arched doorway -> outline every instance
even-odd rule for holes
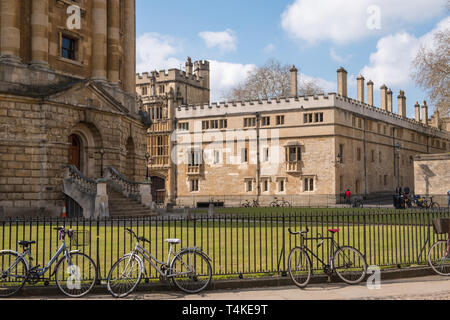
[[[81,139],[78,135],[74,134],[73,134],[69,136],[69,145],[70,143],[69,152],[69,159],[68,161],[69,165],[73,165],[79,170],[81,170]]]
[[[151,179],[152,185],[151,189],[152,193],[152,198],[155,203],[159,204],[163,204],[165,201],[165,179],[162,178],[157,176],[152,176]]]

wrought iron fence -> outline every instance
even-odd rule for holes
[[[432,220],[436,218],[450,218],[450,211],[446,209],[429,211],[417,210],[333,210],[293,209],[284,211],[277,208],[269,212],[259,212],[255,209],[238,213],[206,215],[198,214],[187,216],[153,217],[134,219],[111,219],[95,220],[50,218],[20,219],[0,219],[0,249],[21,250],[18,244],[19,240],[33,240],[37,243],[31,247],[35,265],[45,265],[60,245],[54,226],[62,226],[72,228],[88,239],[77,239],[83,246],[72,243],[72,248],[79,249],[93,258],[99,270],[100,279],[105,280],[112,265],[116,260],[134,247],[134,241],[124,229],[131,228],[139,235],[145,237],[152,242],[145,245],[150,252],[161,260],[166,258],[168,253],[168,245],[164,240],[168,238],[181,238],[181,247],[201,247],[212,259],[213,276],[218,277],[269,274],[286,274],[289,250],[297,244],[295,237],[289,235],[288,228],[295,230],[309,229],[308,237],[329,236],[328,229],[340,229],[334,237],[340,245],[350,245],[355,247],[365,255],[368,265],[376,265],[382,267],[394,267],[426,264],[428,248],[440,237],[445,237],[434,233]],[[306,244],[320,257],[328,260],[330,246],[326,243],[318,248],[313,240],[308,240]],[[158,279],[158,274],[147,265],[148,277]],[[320,270],[322,265],[313,260],[313,269]]]

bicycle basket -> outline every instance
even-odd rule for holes
[[[450,218],[440,218],[436,219],[433,219],[433,223],[434,231],[438,234],[443,234],[450,233]]]
[[[90,241],[90,234],[88,230],[80,231],[74,230],[70,239],[70,245],[76,247],[85,246],[89,245]]]

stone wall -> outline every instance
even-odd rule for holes
[[[444,153],[446,154],[419,155],[414,158],[414,173],[415,187],[414,191],[416,195],[433,196],[433,200],[438,202],[442,206],[447,206],[447,193],[450,189],[450,153]]]

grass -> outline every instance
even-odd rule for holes
[[[340,228],[340,232],[334,237],[340,245],[353,245],[365,254],[368,265],[389,266],[419,264],[426,262],[426,250],[420,259],[418,257],[430,234],[433,243],[437,237],[428,223],[430,219],[425,213],[401,213],[351,214],[342,210],[308,209],[307,214],[298,212],[296,208],[286,208],[282,215],[271,215],[267,212],[260,215],[255,215],[256,211],[248,211],[241,214],[235,212],[223,213],[223,218],[207,219],[199,215],[198,219],[189,221],[183,220],[114,220],[98,223],[81,220],[78,225],[67,226],[80,231],[85,231],[87,236],[91,240],[89,246],[79,248],[94,259],[99,265],[102,279],[106,278],[111,266],[119,257],[133,249],[135,243],[124,229],[130,226],[136,233],[149,239],[152,243],[144,246],[160,260],[167,260],[168,245],[163,239],[170,238],[181,238],[183,243],[176,248],[199,246],[213,259],[212,265],[215,278],[234,276],[239,274],[252,275],[262,274],[269,275],[284,270],[290,249],[300,242],[288,234],[287,227],[297,230],[309,228],[308,238],[327,234],[327,228]],[[0,222],[0,249],[20,250],[17,244],[19,240],[34,240],[38,243],[32,246],[32,252],[35,258],[34,264],[45,265],[60,244],[53,229],[57,224],[33,222]],[[317,250],[317,240],[307,240],[307,246],[321,258],[327,260],[331,251],[329,240]],[[150,278],[157,278],[158,274],[146,263]],[[313,257],[313,268],[321,271],[321,264]]]

